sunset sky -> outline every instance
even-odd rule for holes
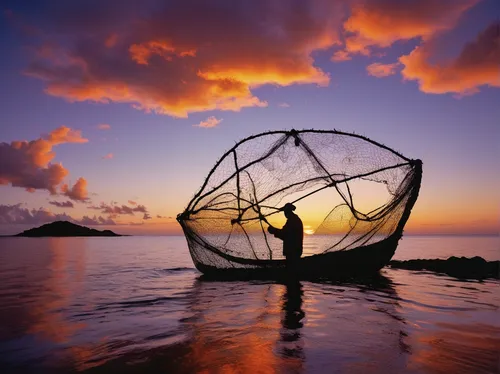
[[[7,1],[3,5],[0,27],[1,64],[0,139],[0,234],[11,234],[55,220],[66,219],[82,224],[129,234],[173,234],[182,232],[174,217],[183,210],[217,159],[240,139],[264,131],[297,128],[335,129],[361,134],[392,147],[408,157],[423,159],[424,171],[421,193],[406,229],[409,234],[493,234],[499,232],[500,186],[500,3],[496,0],[286,0],[198,1],[190,0],[68,1],[56,0],[31,2]]]

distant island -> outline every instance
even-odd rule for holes
[[[30,229],[13,236],[18,237],[97,237],[119,237],[123,235],[117,234],[110,230],[105,230],[101,231],[82,226],[66,221],[56,221],[51,223],[43,225],[39,227]]]

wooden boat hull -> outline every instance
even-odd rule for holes
[[[254,279],[261,279],[276,280],[293,277],[306,280],[323,279],[337,279],[370,276],[376,273],[388,263],[394,254],[401,236],[396,233],[386,239],[376,243],[344,251],[331,252],[324,254],[305,257],[300,259],[295,269],[288,269],[284,260],[277,260],[264,267],[237,269],[231,268],[223,269],[199,263],[196,264],[197,269],[203,273],[206,278],[213,279],[239,279],[243,280]]]

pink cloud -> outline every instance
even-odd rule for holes
[[[331,60],[335,62],[339,62],[348,61],[352,59],[352,58],[347,51],[343,50],[339,50],[335,52],[331,58]]]
[[[114,157],[113,153],[108,153],[108,154],[102,157],[102,159],[112,159]]]
[[[369,75],[379,78],[393,75],[396,73],[396,69],[400,66],[400,63],[385,64],[379,63],[373,63],[369,65],[368,65],[366,69]]]
[[[205,120],[200,122],[199,124],[193,126],[207,128],[212,128],[218,126],[222,121],[222,119],[218,119],[212,115]]]
[[[61,126],[50,133],[36,140],[30,141],[14,141],[9,144],[4,142],[0,143],[0,179],[0,185],[6,185],[10,184],[15,187],[22,187],[31,192],[35,190],[47,190],[52,194],[56,194],[58,187],[69,173],[60,163],[50,163],[55,157],[54,146],[65,143],[86,143],[88,140],[82,137],[81,132],[64,126]]]
[[[109,130],[111,129],[111,125],[107,124],[100,124],[96,126],[98,127],[97,128],[100,130]]]
[[[65,183],[61,188],[62,194],[68,197],[72,200],[81,201],[87,201],[88,199],[87,182],[85,178],[81,177],[77,181],[71,188]]]

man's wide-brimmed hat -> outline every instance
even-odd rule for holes
[[[289,203],[287,203],[280,209],[283,211],[294,211],[296,208],[293,204]]]

